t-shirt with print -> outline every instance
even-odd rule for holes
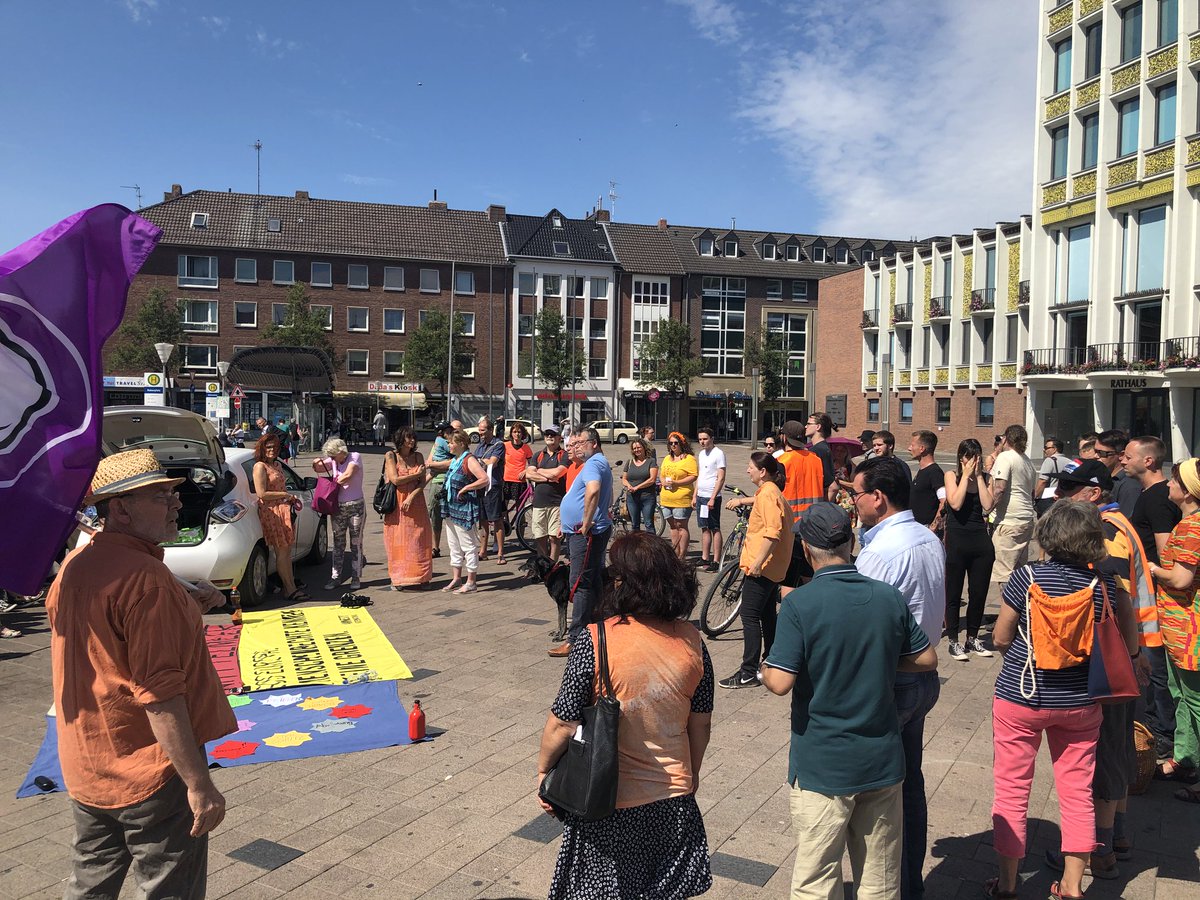
[[[697,497],[711,498],[716,487],[720,470],[726,468],[726,456],[720,448],[715,447],[710,450],[701,449],[697,455],[698,475],[695,487]]]
[[[938,493],[939,489],[944,489],[944,472],[938,464],[934,463],[918,470],[912,482],[910,497],[910,508],[916,521],[928,527],[934,521],[940,503]]]
[[[1155,533],[1163,534],[1170,533],[1179,522],[1182,514],[1177,506],[1169,500],[1169,483],[1164,480],[1144,489],[1135,504],[1133,514],[1130,519],[1142,542],[1148,561],[1156,564],[1160,562]]]
[[[602,532],[611,528],[610,510],[612,505],[612,474],[610,465],[603,453],[597,452],[587,458],[569,487],[560,505],[560,517],[561,529],[564,534],[578,533],[583,521],[586,489],[588,482],[599,482],[600,491],[593,519],[593,531]]]
[[[551,482],[535,482],[533,489],[533,507],[539,509],[559,506],[566,490],[565,475]],[[544,449],[535,454],[531,463],[535,468],[548,470],[568,466],[568,460],[566,452],[560,449],[553,454]]]
[[[1001,479],[1006,482],[1006,488],[996,508],[996,521],[998,525],[1017,526],[1026,525],[1037,519],[1033,499],[1033,491],[1036,486],[1037,472],[1028,457],[1009,448],[1000,453],[991,470],[992,480]]]
[[[1176,561],[1197,569],[1190,587],[1178,591],[1159,585],[1157,598],[1158,616],[1164,645],[1177,666],[1191,672],[1200,671],[1200,513],[1193,513],[1180,521],[1173,530],[1163,552],[1163,568],[1171,568]]]
[[[487,467],[483,460],[495,457],[497,462],[492,466],[490,484],[488,490],[497,488],[503,479],[505,458],[505,444],[498,438],[494,437],[486,443],[481,439],[472,452],[486,471]]]

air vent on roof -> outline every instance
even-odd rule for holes
[[[281,220],[278,218],[268,218],[267,223],[267,229],[271,232],[281,232]]]
[[[203,212],[193,212],[191,215],[191,227],[197,229],[206,229],[208,222],[208,214]]]
[[[557,256],[570,256],[570,251],[568,243],[564,241],[553,241],[553,253]]]

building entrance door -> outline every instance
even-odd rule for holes
[[[1161,388],[1147,388],[1138,390],[1123,389],[1114,391],[1113,404],[1113,427],[1126,431],[1131,438],[1148,435],[1161,438],[1167,446],[1167,460],[1171,459],[1171,432],[1168,426],[1170,419],[1168,390]]]

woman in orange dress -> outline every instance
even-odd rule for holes
[[[277,433],[269,433],[258,440],[254,453],[255,463],[253,470],[254,491],[259,503],[258,512],[264,541],[276,555],[276,571],[282,583],[287,602],[304,602],[312,599],[296,585],[293,573],[291,552],[295,539],[292,517],[293,506],[299,503],[298,499],[286,491],[286,478],[279,460],[281,440]]]
[[[384,517],[384,539],[392,590],[398,590],[429,583],[432,577],[432,527],[423,490],[428,480],[425,462],[421,453],[417,451],[417,439],[413,428],[406,427],[397,431],[393,439],[395,450],[385,455],[385,478],[396,487],[396,508]]]

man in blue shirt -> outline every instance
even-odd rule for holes
[[[610,511],[612,503],[612,472],[609,463],[600,450],[600,440],[596,429],[586,428],[576,434],[575,439],[578,443],[577,457],[583,464],[560,504],[560,524],[569,555],[573,612],[567,642],[548,651],[550,657],[567,657],[571,644],[591,620],[596,594],[601,590],[606,547],[612,530]]]
[[[926,527],[916,521],[909,507],[911,480],[907,467],[897,466],[897,460],[884,456],[865,461],[856,469],[850,492],[864,530],[863,547],[855,563],[860,573],[895,587],[906,598],[910,611],[933,647],[940,641],[945,613],[945,551],[939,539]],[[900,722],[906,769],[903,791],[904,825],[901,900],[919,900],[924,895],[923,866],[927,845],[927,807],[922,770],[924,721],[941,693],[936,671],[902,674],[895,679],[895,699]]]
[[[859,898],[895,898],[900,890],[901,837],[903,821],[901,783],[905,776],[904,752],[892,687],[898,671],[916,672],[936,669],[936,651],[910,612],[904,596],[892,586],[861,575],[850,563],[851,520],[839,506],[821,501],[803,511],[797,525],[803,551],[815,574],[809,583],[789,593],[782,604],[775,640],[759,674],[765,687],[778,695],[792,694],[789,765],[790,805],[798,843],[791,896],[829,897],[842,895],[841,858],[848,849]]]

